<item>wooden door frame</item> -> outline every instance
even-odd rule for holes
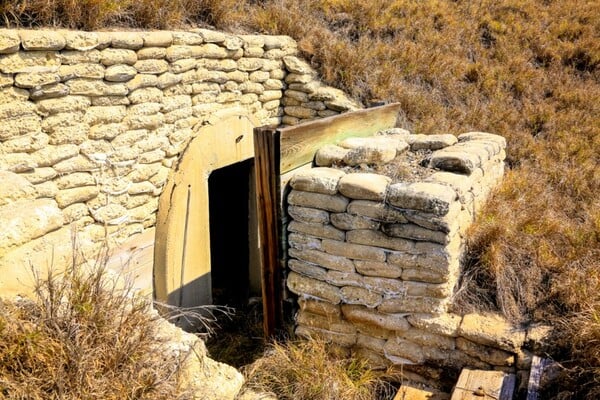
[[[379,131],[397,126],[399,113],[401,109],[399,102],[387,105],[366,109],[312,121],[294,126],[281,128],[261,127],[254,129],[255,176],[256,182],[257,208],[261,261],[263,305],[263,322],[265,337],[273,337],[283,330],[283,296],[285,284],[283,277],[286,264],[286,225],[286,214],[283,194],[287,181],[297,169],[311,164],[317,150],[325,144],[338,142],[346,138],[371,136]]]

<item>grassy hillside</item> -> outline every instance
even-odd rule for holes
[[[600,373],[600,1],[543,0],[452,0],[382,0],[375,2],[348,0],[143,0],[0,0],[5,24],[59,25],[82,29],[96,29],[112,25],[152,28],[180,27],[190,23],[209,24],[224,30],[290,35],[298,40],[304,56],[319,70],[325,82],[344,89],[362,101],[378,99],[402,103],[404,125],[416,133],[458,133],[475,129],[501,134],[508,138],[508,170],[503,186],[496,191],[470,234],[467,289],[457,304],[464,309],[474,307],[498,309],[515,321],[546,320],[561,327],[564,337],[558,342],[569,350],[581,375],[582,392],[591,390],[590,399],[599,394]]]

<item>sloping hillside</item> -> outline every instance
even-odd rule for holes
[[[563,336],[556,341],[576,362],[565,364],[572,369],[571,379],[579,379],[581,392],[595,399],[600,390],[594,379],[600,379],[600,101],[600,1],[545,0],[455,1],[445,0],[384,0],[373,2],[347,0],[200,0],[146,0],[142,1],[92,0],[0,0],[5,25],[56,25],[89,30],[122,24],[137,28],[183,27],[187,24],[210,24],[219,29],[290,35],[299,41],[301,50],[328,83],[345,90],[364,102],[376,99],[401,102],[405,127],[417,133],[458,133],[474,129],[503,134],[509,141],[508,158],[509,171],[501,188],[494,195],[470,235],[469,277],[458,303],[461,308],[496,308],[515,321],[547,320],[560,327]]]

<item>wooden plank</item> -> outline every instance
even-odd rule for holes
[[[280,183],[280,173],[279,169],[280,163],[280,135],[278,131],[270,128],[255,128],[254,133],[255,157],[255,169],[257,201],[257,209],[262,267],[263,323],[265,337],[272,337],[283,327],[283,308],[281,295],[282,269],[280,264],[282,247],[280,242],[281,230],[281,217],[280,206],[281,202]]]
[[[528,382],[527,391],[527,395],[526,400],[538,400],[539,393],[540,383],[545,367],[550,364],[550,360],[542,358],[538,356],[533,356],[531,368]]]
[[[285,173],[301,165],[311,162],[316,151],[325,144],[337,142],[349,137],[361,137],[370,136],[381,130],[391,128],[396,126],[398,114],[401,108],[400,104],[394,103],[388,105],[342,114],[305,123],[295,126],[280,129],[281,139],[281,162],[280,169],[281,173]]]
[[[514,374],[508,374],[505,378],[499,397],[499,400],[512,400],[517,386],[516,375]]]
[[[501,400],[512,400],[514,391],[514,384],[515,382],[514,375],[505,373],[501,371],[493,371],[473,370],[464,368],[461,373],[452,395],[451,400],[479,400],[487,398]]]
[[[445,400],[449,399],[449,395],[441,392],[428,389],[417,388],[409,385],[403,384],[399,389],[393,400]]]

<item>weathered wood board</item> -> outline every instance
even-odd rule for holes
[[[507,374],[501,371],[495,371],[473,370],[465,368],[461,373],[452,395],[451,400],[479,400],[483,399],[512,400],[514,392],[515,378],[514,374]]]
[[[301,165],[312,162],[315,152],[325,144],[337,142],[350,137],[362,137],[371,136],[378,131],[396,126],[398,114],[400,110],[400,104],[395,103],[387,105],[333,116],[290,127],[280,129],[281,164],[279,173],[285,173]]]
[[[393,400],[448,400],[450,395],[436,391],[431,391],[426,389],[422,389],[409,386],[403,384],[399,389],[396,395]]]
[[[539,394],[540,384],[544,370],[550,363],[550,360],[542,358],[538,356],[533,356],[532,362],[527,388],[527,395],[526,400],[539,400]]]

